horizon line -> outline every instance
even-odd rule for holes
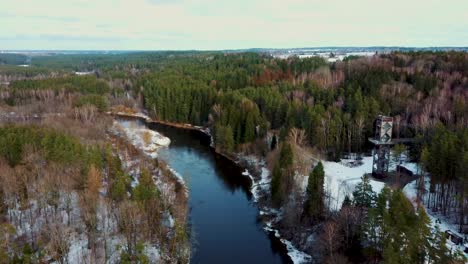
[[[312,46],[296,47],[274,48],[262,47],[240,48],[214,49],[0,49],[0,52],[7,51],[12,52],[19,51],[17,52],[32,51],[95,51],[99,51],[103,52],[110,51],[128,51],[151,52],[162,52],[193,51],[234,51],[257,50],[289,50],[314,49],[330,49],[337,48],[335,49],[358,48],[365,48],[369,49],[376,48],[390,49],[392,48],[415,49],[468,49],[468,46],[446,46],[448,45],[440,46],[403,46],[393,45],[389,46],[383,45],[382,46],[376,45],[370,46]]]

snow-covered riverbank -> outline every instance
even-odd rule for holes
[[[132,179],[131,186],[133,188],[138,185],[141,173],[140,162],[146,163],[157,158],[159,149],[170,145],[170,139],[155,131],[147,128],[146,124],[136,119],[115,119],[110,132],[115,136],[126,142],[142,154],[134,156],[130,154],[132,151],[128,149],[119,153],[120,160],[122,161],[122,165],[126,172]],[[155,163],[159,165],[149,165],[151,175],[160,195],[164,210],[162,213],[162,223],[163,227],[171,230],[168,235],[174,233],[176,215],[182,215],[179,213],[173,214],[176,203],[180,202],[177,189],[182,189],[185,203],[188,196],[188,190],[182,177],[166,164],[160,163]],[[145,254],[150,258],[151,263],[158,263],[162,259],[168,259],[168,256],[158,248],[149,244],[144,247]],[[186,254],[190,255],[188,247],[182,250],[188,251]],[[186,220],[178,219],[179,223]]]
[[[133,120],[119,120],[114,122],[113,129],[116,133],[123,134],[130,142],[133,145],[147,155],[152,158],[157,158],[157,150],[161,147],[167,147],[170,143],[170,139],[164,136],[157,132],[147,128],[145,125]]]
[[[284,236],[291,238],[288,234],[281,235],[280,231],[277,227],[283,215],[283,211],[272,208],[263,198],[269,196],[271,176],[264,161],[252,156],[246,156],[238,155],[233,161],[240,163],[240,165],[248,165],[246,170],[241,174],[250,178],[252,182],[251,191],[253,199],[258,205],[259,209],[259,214],[264,224],[264,230],[272,233],[284,244],[289,256],[294,263],[308,263],[312,261],[312,256],[300,250],[292,244],[301,245],[305,240],[303,239],[299,242],[294,239],[290,240],[285,239]],[[325,173],[325,191],[329,194],[327,203],[331,210],[339,210],[346,195],[352,196],[355,186],[361,181],[361,177],[372,172],[372,157],[365,157],[357,162],[353,160],[343,160],[340,162],[333,162],[323,161]],[[133,127],[127,124],[123,124],[123,131],[135,144],[151,157],[157,157],[156,149],[166,144],[160,144],[162,136],[159,133],[149,130],[155,133],[148,137],[147,129],[142,123],[142,127]],[[382,182],[371,179],[370,182],[374,191],[378,193],[386,185]],[[302,191],[305,192],[308,178],[308,175],[297,175],[297,180],[301,182]],[[201,128],[182,124],[178,125],[167,124],[184,129],[194,129],[199,130],[209,135],[210,133]],[[417,169],[416,164],[405,162],[401,165],[416,173]],[[146,122],[152,122],[151,119],[143,114],[135,114],[131,116],[142,119]],[[310,230],[301,234],[306,236],[308,242],[311,237],[313,241],[313,232]],[[143,145],[150,140],[145,141],[144,137],[154,138],[153,146]]]
[[[259,161],[256,157],[250,156],[239,158],[253,167],[259,167],[260,174],[258,178],[251,174],[247,168],[242,174],[242,175],[250,178],[252,182],[251,191],[254,201],[258,204],[260,216],[265,219],[263,229],[268,232],[273,232],[276,238],[277,238],[283,243],[287,250],[287,254],[295,264],[304,263],[309,263],[312,261],[312,257],[306,253],[301,251],[296,247],[294,246],[292,242],[282,237],[280,231],[274,226],[282,219],[282,211],[270,207],[266,204],[259,201],[269,193],[271,181],[270,172],[267,168],[264,160]]]
[[[276,221],[280,219],[281,212],[272,208],[269,208],[258,203],[260,198],[264,196],[270,190],[270,173],[266,166],[265,162],[261,160],[261,177],[257,180],[251,175],[248,170],[245,170],[243,174],[252,180],[252,187],[251,191],[255,201],[259,206],[259,214],[264,216],[268,215],[270,219],[264,222],[264,230],[267,232],[273,232],[276,238],[285,245],[288,255],[294,263],[307,263],[311,261],[311,256],[297,249],[292,242],[282,237],[277,229],[273,228]],[[146,126],[142,125],[136,127],[135,124],[119,121],[124,123],[120,124],[121,129],[134,144],[134,145],[143,150],[151,157],[157,157],[157,148],[162,147],[160,143],[153,149],[146,149],[145,145],[141,135],[145,135]],[[194,126],[166,124],[168,125],[186,129],[198,130],[208,135],[211,136],[209,129]],[[148,123],[153,121],[143,114],[136,114],[131,114],[133,115],[123,114],[117,114],[117,115],[142,119]],[[222,153],[218,153],[229,159],[232,159]],[[214,147],[213,140],[212,138],[210,147]],[[174,175],[179,175],[175,171],[171,169]],[[160,137],[160,133],[154,132],[157,133],[156,138]],[[252,158],[257,162],[258,160],[254,157],[247,157]],[[131,122],[138,122],[134,120]]]

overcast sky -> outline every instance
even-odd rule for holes
[[[468,0],[267,0],[88,0],[0,0],[0,49],[81,49],[118,50],[204,49],[281,48],[296,47],[350,46],[468,46]]]

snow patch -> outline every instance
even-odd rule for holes
[[[173,228],[175,223],[175,222],[170,212],[169,211],[165,211],[164,216],[162,217],[164,217],[163,221],[163,225],[169,228]]]
[[[76,71],[75,73],[74,71],[75,75],[77,75],[81,76],[94,74],[94,73],[93,71],[81,72]]]
[[[159,263],[160,261],[160,253],[158,248],[152,245],[145,245],[143,252],[149,259],[149,263]]]
[[[281,219],[282,215],[282,211],[272,208],[266,207],[259,208],[259,215],[264,216],[269,216],[273,218],[266,222],[263,228],[265,231],[274,233],[275,237],[279,239],[286,247],[288,255],[295,264],[303,263],[307,263],[311,261],[312,257],[304,252],[297,249],[289,240],[282,238],[278,230],[273,227],[273,223],[277,222]],[[250,178],[252,182],[251,191],[254,201],[258,202],[259,198],[270,190],[270,186],[271,180],[269,171],[266,167],[264,160],[258,161],[258,159],[252,156],[245,157],[241,157],[251,165],[260,165],[261,172],[259,180],[251,175],[249,171],[246,168],[242,173],[242,175]]]
[[[458,226],[450,223],[450,219],[442,215],[433,212],[429,209],[422,203],[426,212],[430,219],[432,228],[434,228],[437,224],[439,227],[441,232],[445,232],[445,231],[449,230],[460,237],[464,238],[465,236],[458,232]],[[404,187],[403,191],[406,196],[412,203],[417,208],[417,189],[416,180],[408,184]],[[447,246],[452,252],[456,249],[460,250],[460,252],[464,253],[465,257],[468,258],[468,253],[464,252],[468,245],[456,245],[448,239],[447,242]],[[429,177],[424,177],[424,184],[427,191],[430,185],[429,181]]]
[[[157,150],[161,147],[167,147],[170,143],[170,139],[153,130],[147,128],[147,127],[136,121],[120,120],[122,121],[114,121],[113,130],[117,133],[123,133],[130,142],[137,148],[141,150],[147,155],[152,158],[157,158]]]
[[[311,262],[312,258],[311,256],[297,249],[289,240],[282,238],[278,230],[274,228],[273,227],[273,222],[277,221],[279,219],[275,219],[265,223],[264,229],[265,231],[274,233],[274,236],[280,240],[286,247],[288,256],[289,256],[294,264],[309,263]]]
[[[372,173],[373,158],[370,156],[365,158],[364,156],[362,160],[348,159],[343,159],[339,162],[322,161],[325,173],[325,189],[330,195],[329,200],[330,210],[339,210],[346,195],[351,196],[357,184],[361,182],[361,178],[364,174],[368,174]],[[404,167],[416,174],[420,172],[419,164],[408,162],[408,158],[406,155],[402,155],[401,159],[402,161],[400,166]],[[370,183],[374,192],[379,193],[385,185],[385,183],[370,179]],[[396,163],[392,162],[389,165],[389,171],[394,171],[396,168]]]
[[[299,250],[293,246],[291,242],[285,239],[280,239],[282,243],[286,245],[288,251],[288,255],[289,255],[293,263],[297,264],[302,263],[309,263],[312,259],[313,258],[309,255]]]
[[[176,171],[171,167],[168,165],[166,165],[169,171],[176,177],[180,184],[181,183],[185,188],[185,181],[183,177]],[[187,188],[186,191],[187,192],[188,192]]]
[[[354,160],[343,159],[339,162],[322,161],[325,173],[325,189],[330,195],[329,205],[331,210],[339,210],[346,195],[351,196],[356,185],[361,182],[361,177],[365,174],[372,172],[372,164],[373,162],[372,157],[364,157],[361,165],[353,166],[348,165]],[[374,192],[379,193],[384,186],[384,183],[370,179],[370,183]]]
[[[87,238],[83,235],[79,236],[77,236],[73,238],[70,242],[70,246],[68,256],[68,262],[71,263],[78,263],[85,259],[89,258],[88,257]]]

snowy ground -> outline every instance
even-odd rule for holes
[[[351,196],[357,184],[361,182],[361,178],[364,174],[372,172],[372,157],[364,157],[361,165],[354,167],[350,167],[348,163],[352,160],[343,160],[340,162],[336,162],[322,161],[325,173],[325,190],[329,195],[330,202],[329,200],[330,209],[335,210],[339,210],[346,195]],[[378,193],[384,187],[384,183],[372,180],[369,180],[373,190]]]
[[[265,230],[269,232],[274,232],[275,237],[279,239],[286,246],[288,253],[288,255],[291,259],[294,264],[306,263],[310,263],[311,259],[313,258],[309,255],[297,249],[290,241],[283,238],[281,238],[281,236],[278,230],[272,227],[272,223],[274,220],[271,221],[266,223],[264,230]]]
[[[351,197],[356,185],[361,182],[361,178],[364,174],[372,172],[372,164],[373,162],[372,157],[363,157],[361,165],[352,165],[355,161],[344,159],[339,162],[322,161],[325,173],[325,191],[330,195],[329,200],[330,208],[333,210],[339,210],[346,195]],[[376,181],[371,179],[370,182],[373,190],[378,194],[384,186],[383,182]],[[417,164],[404,161],[401,165],[415,173],[417,173],[418,169]],[[395,165],[391,165],[389,169],[394,171]]]
[[[248,171],[247,169],[241,174],[250,178],[252,182],[251,192],[254,200],[256,202],[258,202],[259,198],[264,195],[264,194],[270,190],[270,185],[271,179],[269,176],[269,171],[265,166],[264,162],[261,163],[262,166],[261,169],[261,176],[259,180],[255,180],[252,176]]]
[[[351,197],[356,185],[360,182],[363,175],[372,172],[372,157],[365,157],[358,163],[351,159],[344,159],[339,162],[322,161],[325,173],[325,189],[329,194],[329,200],[330,208],[334,210],[339,210],[346,195]],[[274,224],[280,220],[282,216],[282,211],[276,209],[265,207],[261,207],[258,213],[262,216],[270,216],[272,219],[265,223],[264,229],[269,232],[274,232],[275,236],[287,247],[288,253],[294,263],[306,263],[311,260],[311,256],[295,248],[290,241],[282,238],[278,230],[274,228]],[[257,164],[261,169],[261,174],[259,178],[253,177],[246,168],[242,174],[252,180],[251,192],[254,200],[256,202],[269,191],[271,179],[267,168],[264,161],[258,161],[255,157],[249,156],[242,158],[251,164]],[[431,220],[433,226],[435,226],[437,220],[441,222],[439,224],[440,231],[450,230],[461,237],[465,237],[458,232],[457,226],[449,223],[450,221],[441,216],[434,213],[425,208]],[[405,186],[403,190],[407,197],[415,204],[416,198],[416,180]],[[420,169],[416,163],[408,162],[406,157],[403,156],[401,165],[415,174],[420,174]],[[379,193],[385,184],[371,179],[370,182],[374,191]],[[462,252],[468,244],[458,246],[448,240],[447,245],[452,251],[457,249]],[[308,176],[298,175],[299,184],[305,192]],[[396,164],[390,164],[390,171],[395,170]],[[468,254],[464,254],[468,259]],[[426,186],[428,184],[426,178]]]
[[[364,157],[358,164],[355,160],[349,159],[344,159],[339,162],[322,161],[325,173],[325,189],[329,195],[329,205],[332,210],[339,210],[346,195],[351,197],[356,185],[360,182],[363,175],[372,172],[372,157]],[[264,207],[260,209],[259,214],[263,216],[271,216],[274,218],[267,222],[264,228],[267,231],[274,232],[277,237],[285,244],[288,250],[288,254],[295,263],[305,263],[311,260],[311,256],[299,250],[293,246],[291,242],[281,238],[278,230],[273,228],[273,224],[280,220],[282,211],[271,208]],[[258,178],[253,177],[246,168],[242,174],[252,180],[251,192],[256,203],[262,196],[269,192],[271,179],[270,174],[266,166],[264,161],[259,161],[253,156],[241,157],[249,163],[258,165],[261,169],[261,176]],[[401,165],[414,173],[418,173],[418,166],[414,163],[407,162],[405,156]],[[296,179],[304,192],[307,186],[308,176],[300,175],[296,175]],[[379,193],[385,184],[371,179],[370,182],[374,191]],[[394,171],[395,165],[391,164],[389,169]]]
[[[425,207],[427,213],[431,221],[432,226],[434,227],[438,225],[441,231],[444,232],[448,230],[461,237],[464,237],[464,235],[458,232],[458,226],[450,223],[451,221],[445,217],[439,214],[432,212],[429,208]],[[417,194],[416,181],[413,181],[404,187],[403,191],[408,198],[413,204],[415,206],[417,206]],[[447,247],[453,251],[458,248],[462,253],[466,247],[468,247],[468,244],[462,245],[456,245],[448,239],[447,242]],[[425,176],[425,184],[427,190],[429,187],[429,178]],[[468,254],[464,253],[466,258],[468,258]]]
[[[376,54],[370,51],[348,52],[344,52],[334,51],[331,50],[326,52],[318,50],[301,50],[297,51],[289,51],[285,53],[277,54],[273,55],[278,58],[284,59],[288,58],[292,56],[296,56],[302,59],[304,58],[319,57],[326,59],[328,62],[332,62],[341,61],[347,57],[352,56],[370,57]],[[331,53],[335,53],[333,57],[331,57]]]
[[[45,203],[44,208],[39,209],[37,200],[29,200],[29,207],[20,209],[19,203],[17,208],[9,209],[7,214],[11,224],[16,228],[16,236],[32,237],[32,235],[37,236],[47,228],[52,230],[68,241],[69,251],[64,257],[68,263],[91,263],[91,251],[88,247],[88,239],[85,232],[85,225],[83,221],[79,204],[79,199],[78,194],[74,191],[70,192],[60,191],[59,194],[57,208]],[[97,247],[96,257],[99,261],[103,261],[103,250],[106,250],[110,255],[107,263],[119,263],[120,259],[122,245],[125,245],[125,238],[119,234],[116,220],[110,212],[110,208],[100,200],[97,212],[97,228],[98,232],[96,238],[97,244],[102,244],[105,239],[107,242],[107,248]]]
[[[268,232],[274,232],[275,236],[285,245],[287,249],[288,255],[295,264],[304,263],[309,263],[313,257],[299,250],[288,240],[282,238],[278,230],[272,226],[281,219],[282,215],[282,211],[276,209],[264,206],[260,206],[259,211],[259,215],[264,216],[270,216],[273,218],[266,222],[264,226],[264,230]],[[269,192],[271,179],[269,170],[266,167],[265,160],[258,161],[254,156],[250,156],[246,157],[242,157],[249,163],[259,165],[261,169],[261,173],[260,178],[257,179],[251,175],[247,169],[241,174],[250,178],[252,182],[251,191],[254,201],[258,202],[260,198]]]
[[[115,134],[125,137],[134,147],[138,149],[147,156],[152,159],[157,158],[157,151],[162,147],[167,147],[170,143],[170,139],[153,130],[147,128],[145,124],[138,120],[120,120],[114,122],[113,129]],[[160,193],[163,204],[169,205],[175,203],[175,187],[173,183],[167,179],[163,177],[160,170],[157,168],[152,171],[153,179]],[[124,152],[119,154],[123,166],[132,178],[132,188],[138,184],[140,175],[139,160],[131,157]],[[154,245],[149,244],[145,244],[144,254],[149,257],[151,263],[158,263],[161,258],[161,254],[160,249]],[[167,209],[163,214],[163,225],[168,228],[174,228],[174,218]],[[182,176],[168,166],[170,172],[185,189],[186,196],[189,194]],[[139,113],[132,115],[143,118],[149,119],[145,114]]]
[[[119,121],[114,121],[113,128],[115,134],[126,137],[134,147],[135,147],[151,158],[157,158],[157,152],[159,148],[169,146],[171,142],[169,138],[164,136],[156,131],[149,129],[145,124],[138,120],[117,120]],[[170,171],[183,186],[185,187],[185,182],[182,176],[179,174],[169,166],[167,167]],[[136,117],[140,117],[150,121],[151,119],[143,113],[130,114]],[[137,175],[139,174],[139,167],[134,164],[130,164],[130,167],[135,167],[130,171]],[[138,178],[135,176],[132,182],[132,188],[138,184]],[[117,114],[127,115],[124,113],[118,112]],[[157,181],[158,187],[160,187],[161,183]],[[185,188],[187,196],[189,191]],[[120,158],[123,160],[126,158],[122,157]],[[127,161],[131,163],[133,161]]]
[[[135,113],[118,112],[115,114],[123,116],[131,116],[145,119],[147,121],[151,121],[151,118],[147,115],[144,113],[139,112]],[[110,114],[113,112],[108,112],[106,113]]]
[[[69,263],[91,263],[91,251],[88,247],[88,239],[85,232],[85,225],[83,221],[79,203],[79,195],[74,191],[66,192],[60,190],[56,206],[49,205],[45,197],[38,197],[42,200],[29,200],[27,205],[21,205],[15,200],[14,205],[9,208],[7,212],[8,219],[15,228],[16,232],[15,236],[29,237],[36,236],[46,228],[59,232],[60,236],[68,241],[69,249],[68,253],[65,257],[65,261]],[[99,263],[103,263],[103,252],[107,251],[108,263],[119,263],[121,254],[126,243],[125,239],[119,232],[116,216],[112,214],[110,206],[101,199],[106,196],[108,184],[105,178],[100,193],[99,204],[97,212],[97,234],[96,238],[97,246],[96,258]],[[155,157],[157,148],[171,144],[169,139],[154,131],[147,129],[135,121],[114,122],[114,133],[127,137],[129,142],[149,157]],[[153,177],[160,192],[162,201],[167,204],[173,204],[175,199],[175,186],[171,182],[161,178],[159,171],[154,170]],[[139,164],[141,160],[137,157],[132,157],[126,153],[119,153],[123,168],[132,178],[132,188],[138,183],[138,178],[140,173]],[[149,257],[150,263],[157,263],[162,259],[157,245],[145,244],[144,253]],[[163,216],[164,225],[168,228],[174,228],[174,220],[169,211],[164,211]]]
[[[113,129],[118,132],[122,131],[130,142],[137,148],[143,151],[144,153],[152,158],[156,158],[158,148],[166,146],[167,147],[170,143],[170,139],[153,130],[149,129],[144,125],[139,122],[131,120],[121,120],[117,121],[114,121]]]
[[[143,123],[137,120],[119,120],[114,122],[113,129],[115,133],[126,138],[133,146],[141,151],[150,158],[157,158],[157,152],[159,148],[169,146],[171,142],[169,138],[162,135],[156,131],[150,129]],[[139,171],[138,160],[129,160],[127,156],[121,156],[120,157],[123,162],[124,167],[128,170],[133,179],[131,184],[134,188],[138,183]],[[184,178],[169,166],[167,166],[168,169],[181,185],[185,187],[186,195],[188,195],[188,191],[185,185]],[[159,177],[154,177],[155,183],[161,191],[168,189],[167,183],[162,182]],[[144,113],[137,113],[132,115],[134,116],[149,119]],[[155,171],[154,174],[160,176],[159,172]],[[171,190],[167,192],[173,191]]]

